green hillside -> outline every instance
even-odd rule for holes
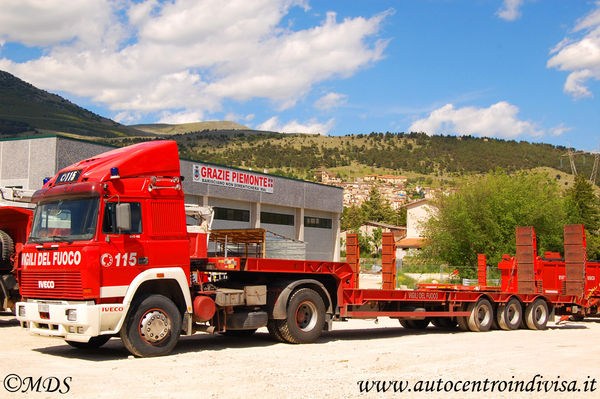
[[[180,153],[183,158],[268,171],[293,177],[311,178],[315,170],[325,169],[344,178],[359,176],[371,173],[386,173],[403,174],[409,177],[429,175],[438,179],[442,179],[487,172],[499,168],[509,171],[528,170],[543,168],[557,175],[571,174],[568,158],[561,156],[567,152],[567,148],[548,144],[465,136],[431,136],[421,133],[376,133],[340,136],[327,136],[251,131],[206,131],[168,136],[178,142]],[[593,155],[576,156],[577,170],[587,176],[591,174]],[[123,139],[119,145],[131,144],[141,139]]]
[[[0,71],[0,137],[28,136],[50,132],[69,133],[80,136],[108,137],[131,136],[154,136],[149,133],[140,131],[134,128],[122,125],[109,119],[102,117],[76,105],[61,97],[36,88],[32,85],[4,71]]]
[[[148,124],[132,125],[133,128],[154,134],[167,136],[168,135],[182,134],[194,132],[220,130],[218,131],[229,130],[251,130],[247,127],[232,121],[204,121],[206,122],[201,122],[178,124]]]

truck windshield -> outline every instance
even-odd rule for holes
[[[98,215],[98,210],[99,198],[83,198],[72,200],[60,200],[53,202],[49,202],[38,204],[35,211],[32,229],[29,239],[30,242],[70,241],[89,240],[94,237]]]

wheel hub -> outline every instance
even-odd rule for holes
[[[147,312],[142,318],[140,324],[140,335],[148,343],[155,345],[165,340],[170,335],[171,327],[171,322],[168,316],[158,309],[154,309]]]
[[[296,323],[299,328],[304,331],[311,331],[315,327],[317,320],[317,310],[315,305],[311,302],[306,301],[300,304],[301,305],[297,308],[296,317]]]

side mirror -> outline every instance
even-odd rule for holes
[[[116,206],[116,225],[118,231],[131,231],[131,207],[129,203],[118,203]]]

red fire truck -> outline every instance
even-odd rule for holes
[[[455,326],[474,331],[487,331],[497,322],[501,329],[517,329],[523,324],[532,329],[543,329],[553,314],[576,314],[598,312],[593,303],[600,267],[585,260],[585,242],[582,226],[568,226],[566,259],[552,259],[549,263],[535,254],[535,235],[531,228],[519,230],[517,258],[506,257],[501,264],[502,287],[489,286],[482,280],[479,286],[445,285],[424,285],[415,290],[395,289],[394,244],[392,235],[384,235],[383,289],[361,289],[358,284],[359,256],[356,236],[348,235],[348,262],[289,260],[242,257],[207,257],[207,234],[187,232],[177,145],[172,141],[152,141],[114,150],[77,163],[62,170],[33,196],[37,205],[27,244],[19,247],[18,272],[22,301],[17,304],[17,317],[23,327],[36,334],[63,338],[74,347],[99,347],[114,336],[119,336],[128,350],[136,356],[155,356],[170,353],[180,336],[200,332],[246,335],[265,325],[276,340],[291,343],[313,343],[336,319],[385,317],[397,318],[407,328],[424,328],[431,322],[438,326]]]
[[[4,187],[0,187],[0,311],[6,309],[10,309],[14,310],[15,303],[19,300],[19,291],[17,281],[14,273],[15,251],[15,246],[24,244],[26,242],[28,229],[33,213],[32,207],[30,203],[30,198],[34,191]]]

